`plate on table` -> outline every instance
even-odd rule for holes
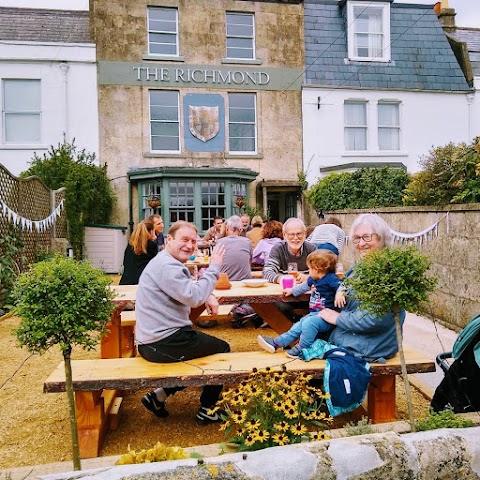
[[[249,279],[243,280],[243,284],[247,287],[253,287],[251,288],[261,287],[265,286],[268,282],[266,279],[256,278],[251,278],[253,279]]]

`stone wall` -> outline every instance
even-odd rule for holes
[[[467,205],[454,205],[443,208],[439,207],[398,207],[374,209],[370,212],[378,213],[394,230],[404,233],[415,233],[426,229],[439,220],[438,234],[419,246],[420,250],[431,257],[433,264],[432,272],[438,276],[439,283],[429,302],[422,306],[422,314],[439,319],[447,326],[457,330],[463,328],[473,316],[480,311],[480,204],[469,204]],[[332,212],[324,212],[325,216],[333,215],[339,218],[347,235],[351,224],[358,214],[367,212],[367,210],[345,210]],[[341,259],[347,268],[354,262],[353,249],[349,244],[342,253]],[[310,209],[306,219],[306,223],[317,224],[319,221],[314,211]]]

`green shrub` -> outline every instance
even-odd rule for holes
[[[0,290],[5,289],[5,298],[0,301],[0,306],[7,305],[6,307],[8,310],[9,298],[16,279],[20,272],[20,265],[22,261],[22,255],[23,244],[17,227],[9,223],[8,231],[0,238]]]
[[[372,425],[371,421],[366,416],[362,416],[361,420],[355,423],[353,422],[348,422],[344,427],[347,433],[347,436],[355,436],[375,433],[379,433]]]
[[[345,279],[345,285],[352,288],[357,298],[362,304],[362,308],[381,315],[392,311],[396,308],[414,312],[418,311],[421,302],[426,300],[429,294],[435,287],[438,279],[426,275],[432,263],[428,257],[420,253],[416,246],[401,246],[399,247],[388,247],[370,252],[355,265],[354,275]]]
[[[22,177],[36,175],[41,178],[50,189],[66,188],[66,210],[69,227],[69,240],[74,250],[75,258],[80,259],[84,240],[84,224],[90,223],[95,224],[105,224],[109,222],[115,198],[105,166],[96,166],[95,161],[95,154],[89,153],[84,150],[78,151],[73,140],[71,144],[65,142],[55,147],[51,146],[47,154],[40,157],[35,154],[29,169],[21,174]]]
[[[402,205],[404,191],[410,179],[403,168],[380,167],[382,168],[362,168],[352,173],[332,174],[320,179],[307,193],[307,199],[316,209],[329,210],[352,209],[360,209]]]
[[[464,418],[454,413],[452,409],[447,409],[437,413],[432,410],[431,409],[428,416],[417,421],[417,431],[423,431],[444,428],[462,428],[473,427],[474,425],[473,421]]]

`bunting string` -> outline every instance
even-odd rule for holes
[[[404,233],[396,231],[390,228],[390,231],[392,235],[393,241],[395,243],[403,245],[406,244],[414,244],[418,246],[421,246],[428,241],[432,240],[438,236],[438,225],[442,220],[446,219],[446,231],[449,235],[449,212],[444,215],[433,224],[425,229],[417,232],[411,233]],[[350,238],[346,237],[346,242],[347,244]]]
[[[11,221],[15,225],[24,230],[33,231],[34,229],[38,232],[42,232],[48,229],[55,224],[57,217],[61,216],[64,206],[64,198],[59,203],[57,207],[53,210],[51,214],[44,218],[39,220],[31,220],[20,215],[7,206],[4,201],[1,201],[1,213]]]

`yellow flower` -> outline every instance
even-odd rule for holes
[[[252,435],[250,434],[245,438],[244,442],[246,446],[252,446],[255,442],[256,441]]]
[[[313,441],[325,440],[329,440],[328,434],[327,436],[324,431],[321,432],[313,433],[310,434],[310,439]]]
[[[285,445],[289,443],[289,441],[288,436],[283,433],[277,433],[271,436],[274,442],[275,443],[279,445]]]
[[[273,402],[275,398],[275,397],[272,391],[267,391],[263,396],[263,400],[268,403]]]
[[[290,430],[293,434],[297,435],[301,435],[307,432],[307,428],[303,425],[299,423],[298,423],[295,425],[291,426]]]
[[[259,428],[261,424],[260,420],[252,418],[246,422],[247,427],[251,429],[257,429]]]
[[[269,437],[270,436],[268,431],[266,430],[258,430],[254,436],[255,440],[260,442],[261,443],[262,443],[268,439]]]
[[[285,403],[287,407],[293,408],[296,409],[298,405],[298,402],[293,398],[288,398]]]
[[[207,413],[208,415],[212,415],[219,410],[219,407],[217,406],[213,407],[215,408],[210,408]]]
[[[283,411],[285,415],[288,419],[293,419],[298,417],[298,413],[296,409],[294,408],[289,407],[285,406],[283,410]]]
[[[274,402],[273,406],[275,410],[280,411],[282,411],[284,409],[284,405],[282,401],[281,400],[277,400],[279,401]]]
[[[286,421],[281,421],[281,422],[274,424],[274,429],[281,432],[284,432],[288,430],[290,426]]]
[[[240,411],[237,411],[233,413],[231,419],[232,417],[233,422],[240,424],[244,423],[247,417],[247,412],[244,410]]]

